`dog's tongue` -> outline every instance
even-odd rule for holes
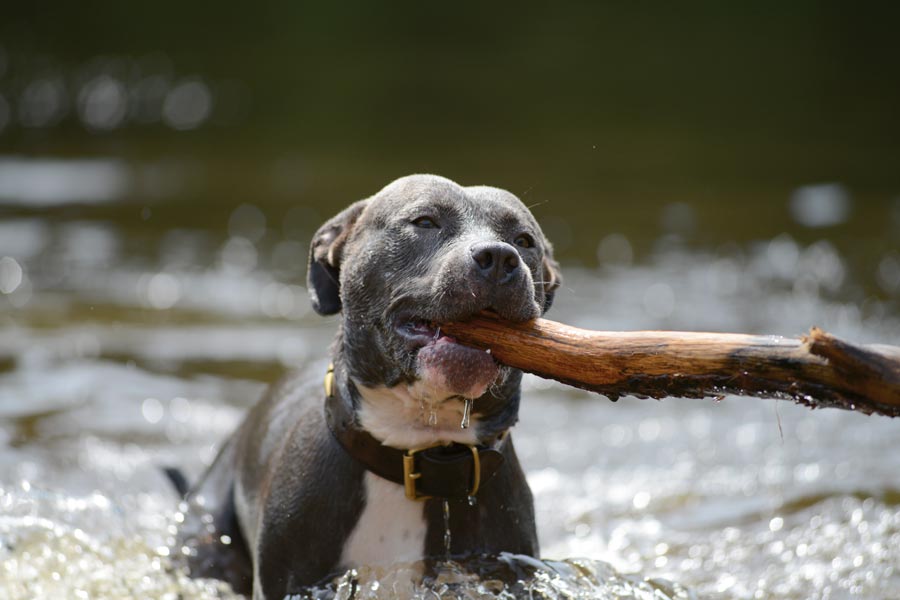
[[[442,336],[421,348],[418,354],[418,366],[420,377],[434,387],[446,391],[448,395],[458,395],[468,398],[479,398],[497,377],[499,372],[499,367],[490,354],[484,351],[457,344],[454,338],[447,336]]]

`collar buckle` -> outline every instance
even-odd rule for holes
[[[421,472],[415,472],[415,454],[437,446],[429,446],[427,447],[407,450],[403,455],[403,475],[405,494],[408,499],[418,501],[423,501],[432,498],[431,496],[419,495],[416,486],[416,481],[423,476]]]

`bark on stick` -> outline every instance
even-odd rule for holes
[[[444,324],[441,329],[466,344],[490,350],[499,362],[534,374],[605,395],[614,400],[623,395],[658,398],[670,396],[689,397],[714,397],[732,394],[765,398],[787,398],[811,407],[833,407],[892,416],[900,416],[900,347],[876,345],[858,346],[838,339],[817,328],[802,338],[721,333],[647,331],[627,332],[609,332],[585,330],[542,319],[519,324],[504,321],[491,314],[483,313],[468,321]]]

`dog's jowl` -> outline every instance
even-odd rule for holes
[[[509,430],[517,421],[521,373],[498,364],[488,352],[464,346],[440,330],[443,322],[462,320],[486,309],[514,322],[532,319],[547,311],[560,280],[549,244],[528,209],[511,193],[492,187],[462,187],[440,176],[416,175],[394,181],[372,197],[354,203],[320,227],[311,244],[307,284],[314,309],[322,315],[340,314],[338,333],[321,369],[293,374],[273,387],[251,412],[186,499],[191,507],[184,529],[194,550],[190,565],[194,574],[229,579],[238,590],[252,591],[254,598],[278,598],[354,566],[426,559],[420,565],[451,555],[509,552],[538,555],[531,493],[517,460]]]

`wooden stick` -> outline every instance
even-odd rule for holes
[[[892,416],[900,416],[900,348],[891,346],[857,346],[838,339],[817,328],[802,338],[719,333],[641,331],[635,332],[605,332],[584,330],[543,319],[518,324],[504,321],[489,313],[483,313],[468,321],[444,324],[441,329],[466,344],[490,350],[499,362],[534,374],[605,395],[614,400],[623,395],[658,398],[669,396],[692,397],[719,397],[729,394],[770,398],[787,398],[811,407],[833,407]]]

